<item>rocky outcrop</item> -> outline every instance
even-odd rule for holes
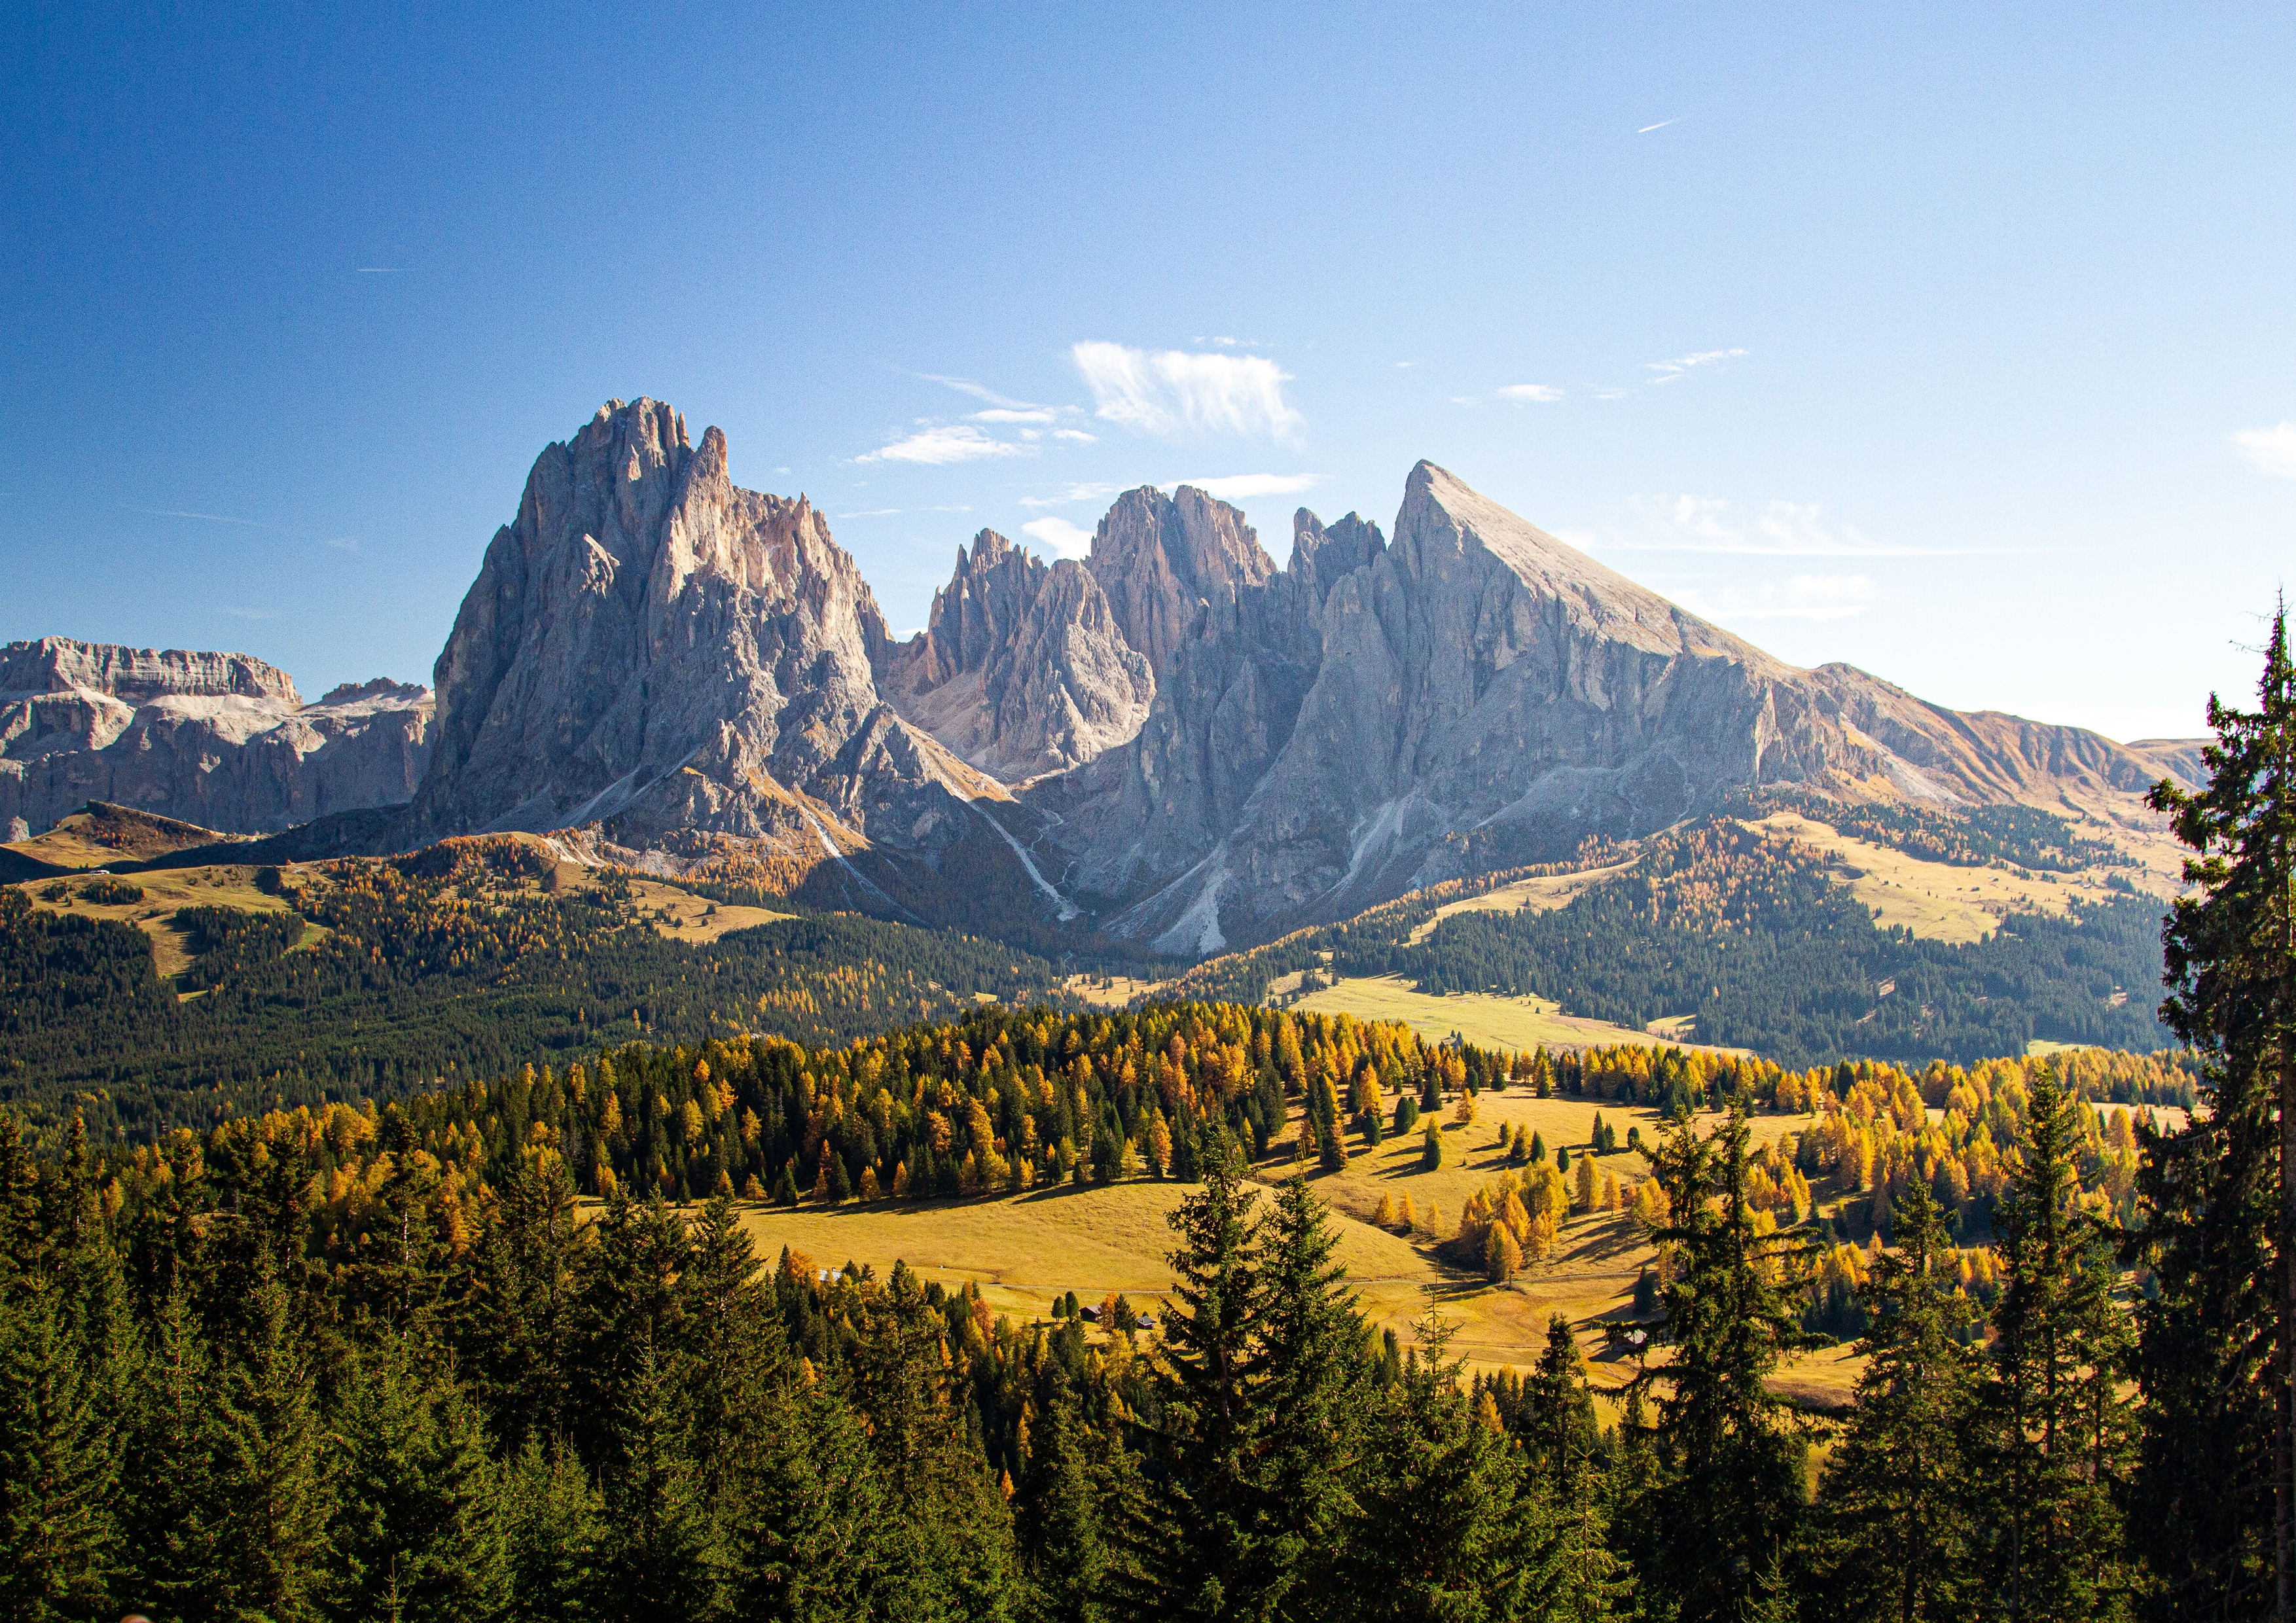
[[[1193,487],[1182,486],[1168,498],[1151,486],[1127,492],[1117,500],[1097,529],[1086,565],[1110,601],[1119,627],[1130,645],[1145,656],[1160,681],[1171,652],[1189,633],[1201,606],[1228,600],[1238,588],[1262,584],[1277,571],[1241,512]]]
[[[838,864],[865,846],[927,851],[969,832],[968,796],[999,791],[881,699],[873,676],[892,654],[882,617],[857,568],[809,503],[740,489],[730,481],[725,436],[711,427],[696,447],[668,406],[611,401],[571,440],[546,447],[532,468],[515,519],[495,535],[434,670],[439,706],[434,754],[400,837],[410,843],[456,833],[597,825],[604,838],[636,851],[718,836]]]
[[[29,833],[40,832],[91,801],[111,802],[234,833],[267,832],[333,813],[403,803],[411,796],[427,762],[431,703],[428,689],[384,680],[340,688],[306,706],[286,672],[243,654],[146,650],[47,638],[0,647],[0,827],[21,819]]]
[[[1361,907],[1460,872],[1564,855],[1587,832],[1635,836],[1731,802],[1747,790],[1787,783],[1852,797],[1969,802],[2050,797],[2068,784],[2131,789],[2154,766],[2095,734],[1932,707],[1848,666],[1801,671],[1679,609],[1422,463],[1410,475],[1391,545],[1354,516],[1328,530],[1302,512],[1291,568],[1206,612],[1168,655],[1151,717],[1131,747],[1045,791],[1081,888],[1116,908],[1113,928],[1190,955]]]
[[[1155,688],[1149,661],[1128,643],[1095,578],[1076,561],[1045,563],[992,530],[981,530],[968,551],[961,546],[950,585],[936,593],[927,630],[891,652],[883,672],[883,691],[900,713],[978,768],[1008,783],[1073,767],[1132,739],[1146,717]]]

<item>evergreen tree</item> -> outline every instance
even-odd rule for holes
[[[1401,1378],[1369,1404],[1358,1514],[1341,1543],[1341,1572],[1332,1597],[1333,1613],[1371,1619],[1505,1619],[1525,1616],[1532,1602],[1533,1562],[1542,1540],[1538,1501],[1521,1455],[1502,1433],[1481,1422],[1459,1381],[1459,1365],[1447,1354],[1452,1329],[1431,1308],[1414,1328],[1419,1343]]]
[[[1866,1358],[1852,1410],[1828,1463],[1822,1490],[1819,1566],[1824,1570],[1825,1617],[1909,1622],[1965,1616],[1972,1596],[1975,1541],[1969,1512],[1972,1463],[1964,1444],[1973,1419],[1974,1373],[1969,1355],[1953,1335],[1949,1315],[1950,1245],[1940,1212],[1924,1183],[1914,1180],[1895,1209],[1895,1250],[1875,1260],[1861,1296],[1868,1324],[1857,1349]]]
[[[2140,1308],[2136,1368],[2144,1422],[2129,1526],[2156,1585],[2151,1610],[2161,1619],[2287,1616],[2296,1610],[2296,1556],[2291,1555],[2296,1447],[2292,1446],[2292,1364],[2296,1364],[2296,680],[2284,606],[2275,615],[2255,710],[2210,701],[2207,788],[2188,792],[2164,780],[2151,795],[2192,853],[2184,865],[2188,893],[2176,903],[2163,937],[2169,995],[2161,1016],[2202,1058],[2204,1105],[2177,1135],[2145,1134],[2140,1179],[2159,1292]]]
[[[2089,1107],[2064,1093],[2051,1070],[2043,1070],[2030,1091],[2021,1156],[2011,1194],[1998,1216],[2007,1282],[1994,1312],[1993,1367],[1984,1393],[1995,1444],[1982,1480],[1995,1501],[1988,1521],[1998,1531],[1990,1578],[1997,1601],[2018,1623],[2110,1618],[2124,1611],[2131,1584],[2119,1560],[2121,1529],[2115,1497],[2129,1439],[2124,1402],[2118,1394],[2128,1340],[2125,1318],[2110,1296],[2116,1271],[2099,1225],[2077,1205],[2078,1115]]]
[[[1802,1346],[1798,1286],[1811,1244],[1796,1235],[1768,1232],[1748,1201],[1749,1127],[1742,1107],[1710,1138],[1700,1140],[1687,1115],[1677,1119],[1654,1161],[1670,1217],[1652,1236],[1674,1258],[1673,1278],[1664,1290],[1664,1336],[1675,1347],[1673,1360],[1639,1378],[1666,1384],[1656,1430],[1663,1477],[1637,1514],[1646,1543],[1640,1569],[1646,1582],[1673,1604],[1683,1623],[1782,1619],[1792,1615],[1785,1562],[1805,1511],[1804,1440],[1788,1409],[1765,1384],[1783,1352]]]
[[[688,1430],[669,1370],[658,1353],[653,1334],[644,1333],[619,1416],[615,1466],[606,1480],[609,1537],[600,1609],[618,1623],[678,1623],[719,1616],[724,1574],[718,1527],[700,1485]]]
[[[1055,1380],[1014,1505],[1020,1545],[1026,1554],[1029,1588],[1022,1614],[1036,1623],[1116,1623],[1133,1615],[1126,1596],[1139,1590],[1142,1579],[1128,1533],[1144,1511],[1145,1485],[1114,1423],[1095,1428],[1070,1381]]]
[[[515,1608],[519,1616],[562,1623],[589,1623],[599,1615],[593,1603],[598,1597],[601,1553],[606,1538],[603,1501],[574,1452],[554,1440],[548,1446],[531,1434],[504,1471],[503,1496],[504,1535]]]
[[[1546,1348],[1524,1390],[1524,1447],[1543,1496],[1543,1536],[1529,1586],[1538,1617],[1556,1623],[1588,1623],[1632,1611],[1632,1576],[1611,1545],[1608,1493],[1599,1424],[1579,1348],[1568,1321],[1557,1313],[1550,1317]]]
[[[890,1528],[886,1488],[861,1418],[826,1380],[776,1387],[769,1409],[769,1428],[745,1482],[732,1537],[741,1576],[736,1615],[801,1623],[831,1623],[840,1619],[886,1617],[898,1585],[899,1552]]]
[[[1330,1595],[1329,1558],[1337,1532],[1356,1509],[1347,1486],[1357,1451],[1354,1389],[1363,1370],[1366,1331],[1333,1256],[1338,1243],[1323,1203],[1297,1175],[1279,1188],[1263,1231],[1259,1267],[1265,1302],[1250,1400],[1267,1416],[1258,1472],[1267,1503],[1252,1586],[1267,1605],[1287,1614]]]
[[[338,1429],[344,1455],[336,1480],[336,1522],[330,1545],[339,1570],[332,1588],[340,1607],[350,1617],[390,1617],[408,1623],[445,1623],[488,1616],[508,1603],[511,1574],[504,1535],[499,1476],[475,1408],[451,1380],[426,1379],[403,1339],[388,1335],[365,1354],[346,1392]]]
[[[36,1278],[0,1295],[0,1615],[30,1623],[95,1615],[102,1607],[119,1549],[112,1493],[117,1475],[111,1422],[100,1379],[85,1367],[84,1351],[56,1301],[58,1285]]]
[[[123,1541],[127,1570],[119,1589],[128,1603],[167,1617],[191,1619],[217,1616],[223,1577],[222,1522],[226,1510],[220,1499],[214,1362],[191,1307],[189,1281],[178,1275],[155,1310],[146,1357],[141,1363],[127,1419],[121,1473]]]
[[[1258,1463],[1268,1417],[1255,1401],[1254,1373],[1266,1305],[1259,1242],[1260,1223],[1239,1147],[1226,1136],[1201,1148],[1201,1187],[1183,1201],[1169,1220],[1180,1242],[1171,1257],[1176,1307],[1166,1315],[1160,1370],[1162,1429],[1157,1441],[1163,1472],[1145,1540],[1152,1553],[1144,1566],[1158,1612],[1170,1618],[1259,1619],[1271,1612],[1254,1584],[1262,1578],[1265,1502]]]
[[[292,1321],[289,1292],[259,1256],[256,1288],[242,1316],[239,1343],[211,1388],[211,1401],[200,1428],[214,1450],[207,1471],[213,1531],[208,1551],[213,1560],[212,1616],[263,1618],[268,1623],[301,1623],[322,1616],[332,1487],[324,1468],[315,1384],[308,1354]]]

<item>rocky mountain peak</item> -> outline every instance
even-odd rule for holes
[[[1170,498],[1151,486],[1123,493],[1099,525],[1086,565],[1106,594],[1125,637],[1160,676],[1171,651],[1190,630],[1200,604],[1228,598],[1237,587],[1262,584],[1277,571],[1240,511],[1193,487],[1181,486]]]
[[[898,845],[928,844],[960,816],[948,786],[970,775],[928,736],[912,733],[879,695],[874,676],[891,649],[881,613],[858,570],[810,503],[735,487],[723,432],[710,427],[694,447],[672,407],[646,399],[607,405],[572,439],[547,447],[535,462],[515,518],[493,537],[437,666],[438,747],[403,833],[410,840],[483,830],[603,825],[609,837],[638,848],[711,834],[775,843],[814,862],[878,838]]]
[[[1146,717],[1155,684],[1146,659],[1128,643],[1099,582],[1082,565],[1068,559],[1047,564],[986,528],[958,555],[950,584],[936,593],[927,630],[893,652],[883,670],[882,689],[903,716],[928,731],[971,765],[1008,782],[1076,766],[1130,739]]]

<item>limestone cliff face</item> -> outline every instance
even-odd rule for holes
[[[336,691],[306,706],[287,674],[245,654],[148,650],[47,638],[0,647],[0,828],[21,819],[29,833],[42,832],[92,799],[117,803],[229,832],[266,832],[328,814],[403,803],[411,796],[426,764],[432,706],[428,689],[383,680]]]
[[[882,617],[864,580],[809,503],[743,490],[729,482],[725,437],[712,427],[695,447],[670,406],[646,399],[610,403],[571,440],[546,447],[534,465],[515,519],[496,534],[435,669],[439,711],[435,752],[400,837],[410,843],[453,833],[600,825],[610,839],[643,850],[693,832],[772,841],[822,857],[874,843],[913,848],[954,836],[980,779],[880,699],[873,673],[891,652]]]
[[[992,530],[982,529],[969,552],[961,546],[950,585],[936,593],[928,629],[890,654],[882,686],[898,711],[979,769],[1009,783],[1074,767],[1133,738],[1146,717],[1155,686],[1147,659],[1127,642],[1095,578],[1077,561],[1063,559],[1048,566]]]
[[[1715,807],[1745,789],[1789,783],[1853,797],[1982,802],[2023,798],[2067,782],[2133,788],[2152,766],[2096,734],[1930,706],[1849,666],[1799,670],[1677,608],[1423,463],[1411,474],[1390,545],[1353,516],[1328,530],[1302,512],[1291,567],[1204,615],[1170,653],[1150,719],[1132,746],[1046,791],[1082,890],[1111,899],[1116,929],[1191,955],[1360,907],[1456,873],[1564,854],[1587,832],[1637,835]]]
[[[1201,605],[1226,601],[1237,588],[1262,584],[1277,571],[1240,511],[1192,487],[1181,486],[1169,499],[1150,486],[1127,492],[1113,505],[1096,530],[1087,566],[1110,602],[1117,624],[1131,646],[1144,655],[1160,680],[1171,651],[1189,634]]]

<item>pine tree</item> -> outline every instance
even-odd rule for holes
[[[1157,1444],[1164,1473],[1149,1526],[1143,1530],[1147,1578],[1159,1614],[1173,1618],[1223,1619],[1262,1616],[1252,1586],[1259,1565],[1265,1505],[1257,1464],[1268,1417],[1255,1402],[1254,1368],[1267,1300],[1260,1273],[1259,1218],[1240,1149],[1226,1136],[1201,1147],[1201,1188],[1183,1201],[1169,1220],[1180,1243],[1171,1255],[1174,1306],[1165,1316],[1160,1382],[1164,1422]]]
[[[1269,1511],[1257,1555],[1258,1580],[1252,1586],[1263,1607],[1288,1612],[1315,1609],[1333,1592],[1328,1562],[1336,1534],[1357,1508],[1347,1487],[1359,1445],[1353,1391],[1367,1333],[1334,1255],[1338,1243],[1324,1207],[1302,1178],[1293,1177],[1279,1189],[1263,1231],[1259,1268],[1265,1301],[1251,1400],[1267,1417],[1258,1473]]]
[[[570,1623],[587,1623],[599,1615],[592,1604],[599,1594],[599,1564],[606,1534],[603,1501],[573,1451],[554,1439],[546,1447],[539,1437],[529,1436],[503,1473],[503,1513],[505,1550],[517,1616]]]
[[[1524,1391],[1525,1449],[1542,1493],[1542,1537],[1529,1586],[1541,1618],[1557,1623],[1589,1623],[1630,1611],[1634,1582],[1625,1564],[1611,1548],[1600,1430],[1582,1357],[1568,1321],[1558,1313],[1550,1317],[1546,1348]]]
[[[1868,1326],[1857,1348],[1866,1360],[1850,1415],[1828,1463],[1820,1502],[1826,1617],[1896,1620],[1905,1623],[1965,1615],[1972,1598],[1975,1536],[1969,1510],[1972,1462],[1964,1444],[1973,1421],[1974,1374],[1970,1356],[1952,1334],[1948,1297],[1952,1253],[1941,1215],[1926,1185],[1916,1179],[1896,1208],[1896,1250],[1875,1260],[1861,1296]]]
[[[1673,1278],[1664,1290],[1664,1335],[1675,1347],[1672,1361],[1637,1378],[1666,1384],[1656,1430],[1664,1477],[1637,1514],[1647,1539],[1641,1573],[1686,1623],[1790,1617],[1786,1558],[1805,1512],[1805,1443],[1787,1408],[1765,1383],[1783,1352],[1802,1346],[1797,1291],[1811,1243],[1792,1234],[1765,1233],[1747,1199],[1749,1127],[1742,1107],[1710,1138],[1700,1140],[1686,1116],[1675,1122],[1653,1162],[1671,1216],[1652,1237],[1674,1257]]]
[[[1984,1392],[1994,1449],[1981,1480],[1997,1499],[1988,1521],[1999,1530],[1989,1578],[1999,1602],[2021,1623],[2110,1618],[2124,1612],[2130,1582],[2119,1560],[2122,1530],[2115,1501],[2128,1441],[2125,1405],[2117,1391],[2127,1354],[2126,1320],[2110,1295],[2116,1271],[2098,1224],[2077,1206],[2078,1116],[2087,1106],[2063,1092],[2053,1070],[2044,1068],[2030,1090],[2021,1157],[2010,1196],[1998,1217],[2006,1282],[1994,1315],[1993,1367]]]
[[[1142,1583],[1126,1529],[1139,1524],[1146,1493],[1133,1456],[1112,1427],[1093,1427],[1070,1381],[1054,1381],[1015,1502],[1016,1529],[1028,1559],[1029,1593],[1022,1615],[1039,1623],[1114,1623],[1133,1615],[1124,1598]]]
[[[302,1338],[291,1321],[290,1294],[265,1261],[259,1265],[253,1297],[245,1304],[238,1345],[211,1387],[210,1404],[200,1429],[214,1449],[207,1471],[214,1513],[210,1548],[215,1578],[209,1603],[220,1616],[258,1616],[272,1623],[300,1623],[320,1617],[332,1492],[321,1462],[321,1434],[314,1379]]]
[[[2284,604],[2274,619],[2256,710],[2245,711],[2210,698],[2207,788],[2188,792],[2164,780],[2151,795],[2192,853],[2184,865],[2189,893],[2177,902],[2163,937],[2170,994],[2161,1016],[2202,1059],[2203,1105],[2180,1134],[2146,1133],[2139,1179],[2159,1293],[2138,1308],[2137,1374],[2144,1420],[2129,1526],[2158,1589],[2151,1610],[2161,1618],[2288,1615],[2296,1608],[2292,1378],[2296,1355],[2296,684]]]
[[[1337,1594],[1367,1616],[1399,1619],[1509,1618],[1525,1615],[1530,1598],[1539,1529],[1538,1501],[1521,1455],[1504,1435],[1478,1422],[1477,1406],[1461,1387],[1458,1364],[1447,1354],[1452,1330],[1431,1308],[1415,1328],[1419,1344],[1400,1378],[1367,1405],[1365,1457],[1358,1491],[1360,1511],[1341,1543]]]
[[[191,1308],[189,1281],[178,1273],[154,1310],[147,1355],[140,1365],[124,1428],[122,1532],[127,1570],[119,1587],[126,1603],[169,1618],[194,1619],[212,1616],[221,1596],[223,1505],[215,1469],[219,1441],[211,1396],[217,1378],[212,1357]]]
[[[38,1278],[0,1294],[0,1615],[33,1623],[92,1615],[102,1608],[119,1550],[112,1493],[117,1475],[111,1420],[99,1373],[92,1372],[57,1300],[58,1285]]]
[[[426,1378],[404,1339],[387,1335],[365,1354],[346,1392],[339,1427],[344,1456],[335,1486],[336,1518],[330,1550],[340,1569],[332,1588],[339,1602],[357,1615],[390,1616],[412,1623],[444,1623],[491,1614],[508,1602],[510,1577],[498,1471],[488,1453],[484,1428],[468,1398],[447,1379]]]
[[[659,1354],[652,1333],[643,1334],[619,1418],[616,1463],[606,1482],[609,1539],[600,1609],[619,1623],[670,1623],[718,1616],[724,1577],[719,1529],[703,1495],[670,1372]]]

